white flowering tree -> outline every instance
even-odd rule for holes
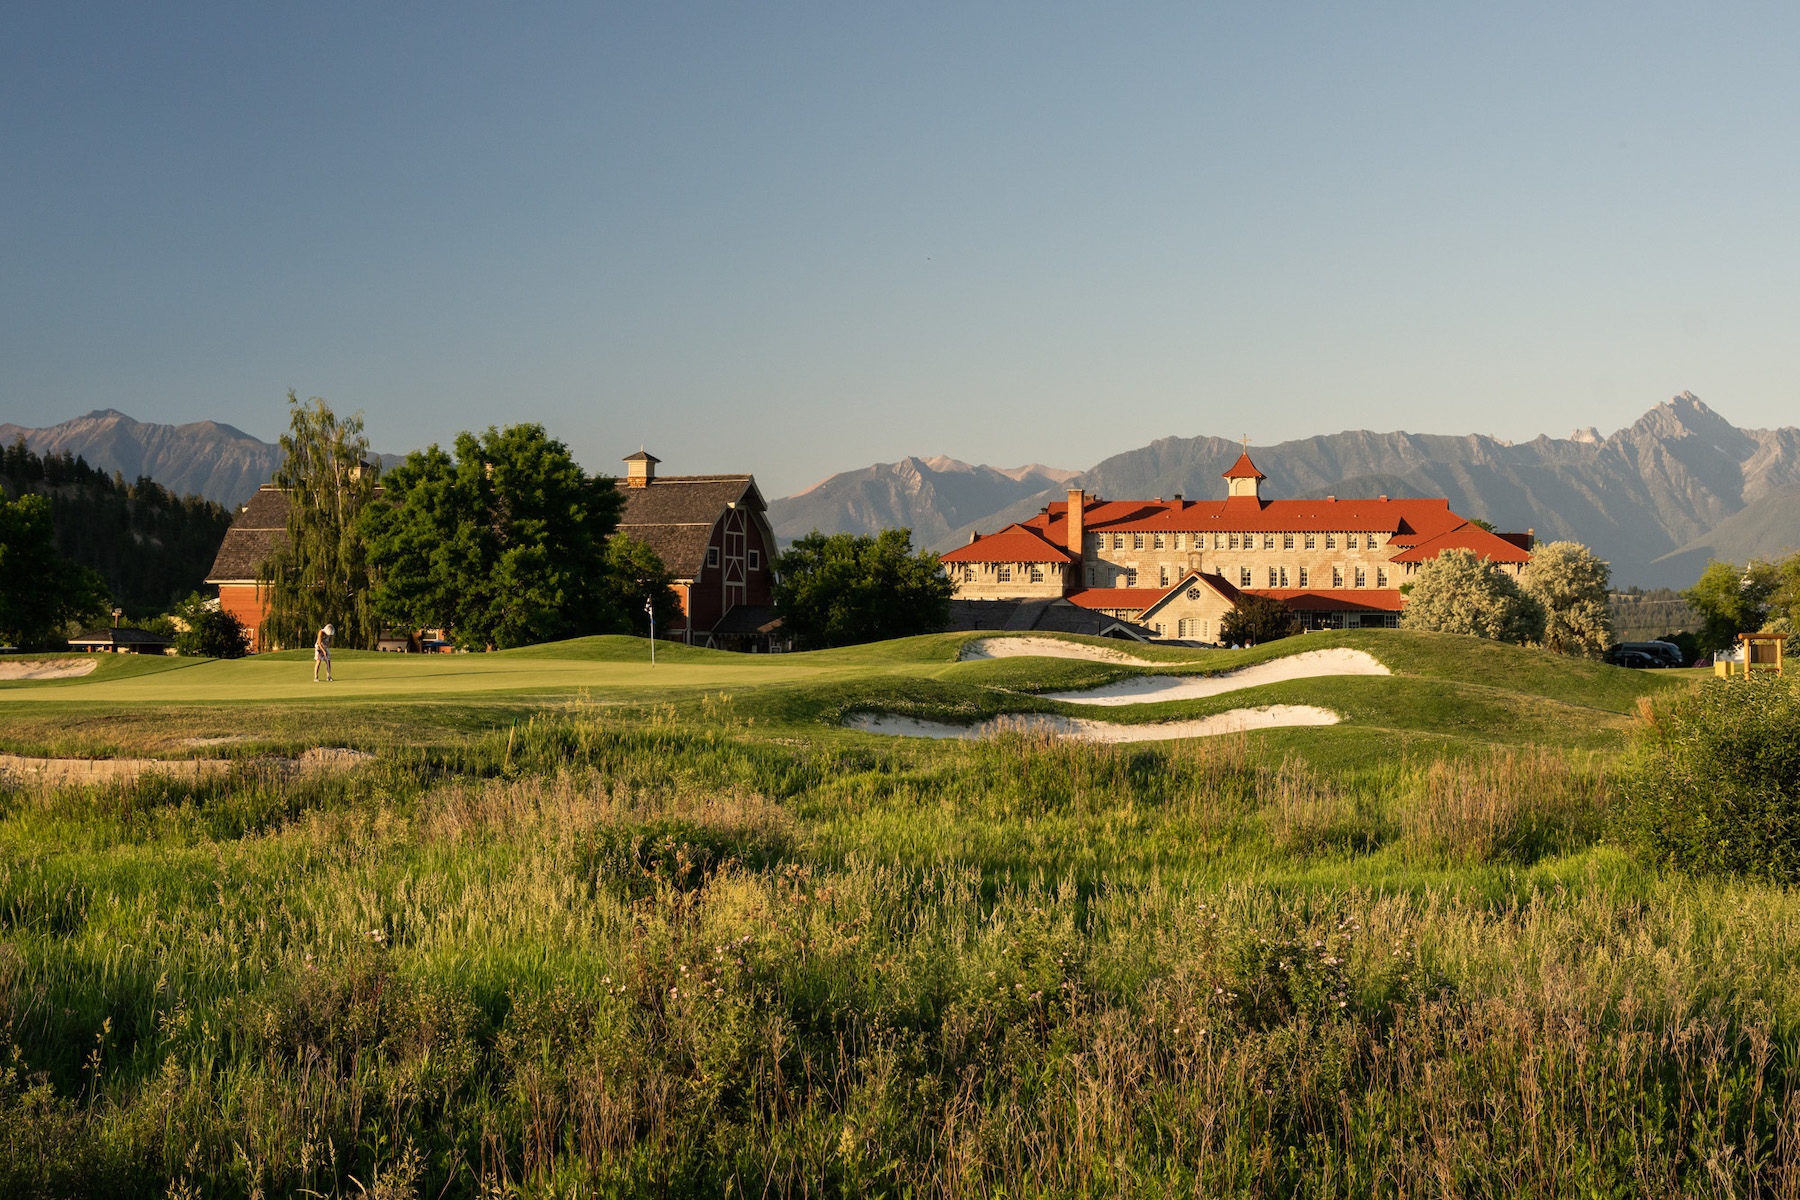
[[[1544,628],[1540,643],[1546,648],[1563,655],[1598,658],[1616,643],[1609,606],[1610,566],[1580,542],[1557,541],[1533,549],[1532,558],[1520,581],[1523,590],[1540,604],[1544,612]]]
[[[1408,594],[1408,601],[1401,617],[1401,628],[1478,636],[1518,644],[1540,642],[1544,628],[1544,609],[1534,597],[1524,592],[1502,568],[1468,550],[1449,550],[1423,565]]]

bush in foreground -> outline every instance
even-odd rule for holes
[[[1800,689],[1781,679],[1714,680],[1694,692],[1673,693],[1645,706],[1632,751],[1621,771],[1620,785],[1633,838],[1654,857],[1689,871],[1739,873],[1786,883],[1800,881]]]

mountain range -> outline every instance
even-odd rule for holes
[[[1581,540],[1612,562],[1616,585],[1685,587],[1712,557],[1739,561],[1800,546],[1800,428],[1740,429],[1685,391],[1608,437],[1591,428],[1517,444],[1482,435],[1453,436],[1349,431],[1249,449],[1266,476],[1265,494],[1278,497],[1378,495],[1447,497],[1454,511],[1491,521],[1502,530],[1534,530],[1541,540]],[[915,543],[943,551],[1030,515],[1074,486],[1110,498],[1223,496],[1220,474],[1244,448],[1236,441],[1212,437],[1170,438],[1111,457],[1079,473],[1037,465],[1004,471],[945,458],[910,458],[835,475],[802,493],[771,502],[770,516],[778,536],[788,540],[812,530],[861,533],[899,525],[914,529]]]
[[[1591,428],[1517,444],[1482,435],[1455,436],[1347,431],[1250,449],[1266,476],[1265,493],[1277,497],[1383,495],[1448,497],[1454,510],[1510,530],[1533,529],[1541,539],[1581,540],[1612,562],[1616,585],[1686,587],[1712,557],[1738,562],[1800,546],[1800,428],[1740,429],[1685,391],[1607,437]],[[840,473],[800,493],[771,501],[769,514],[778,536],[787,541],[811,531],[866,533],[899,525],[913,529],[915,544],[945,550],[1032,514],[1073,487],[1116,498],[1223,495],[1220,474],[1244,448],[1236,440],[1170,437],[1077,471],[1034,464],[1007,470],[940,457],[910,457]],[[155,425],[107,408],[43,429],[0,423],[0,444],[22,437],[39,453],[68,451],[129,479],[146,474],[177,493],[196,493],[235,507],[271,477],[281,459],[280,448],[220,422]]]
[[[236,509],[272,477],[284,457],[278,444],[265,442],[230,425],[210,420],[178,425],[142,422],[114,409],[103,409],[45,428],[29,428],[10,423],[0,424],[0,445],[11,445],[21,438],[39,455],[67,452],[86,459],[91,466],[123,475],[128,482],[145,475],[178,495],[196,494]],[[400,461],[400,455],[377,455],[386,466]]]

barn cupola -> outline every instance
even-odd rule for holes
[[[623,461],[628,464],[627,487],[635,489],[646,488],[655,479],[655,467],[661,461],[641,448],[640,451],[625,457]]]
[[[1246,451],[1221,476],[1228,481],[1228,499],[1244,498],[1260,501],[1260,483],[1266,477],[1256,466],[1250,458]]]

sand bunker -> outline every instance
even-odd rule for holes
[[[369,752],[339,748],[311,748],[295,759],[260,759],[238,760],[221,759],[77,758],[39,758],[0,754],[0,775],[53,785],[129,782],[145,774],[154,773],[185,780],[212,778],[228,772],[235,763],[269,766],[280,772],[301,775],[347,770],[374,759]]]
[[[1233,710],[1198,719],[1139,725],[1125,725],[1040,713],[1008,715],[965,726],[889,714],[869,713],[854,714],[844,722],[847,728],[868,732],[908,737],[976,739],[1011,732],[1049,735],[1091,742],[1118,743],[1170,740],[1201,737],[1278,727],[1331,725],[1339,721],[1338,713],[1311,705],[1276,705]]]
[[[1076,704],[1114,706],[1205,698],[1236,690],[1302,678],[1349,675],[1388,675],[1390,670],[1366,652],[1348,649],[1325,649],[1297,654],[1252,665],[1235,671],[1205,676],[1156,676],[1136,677],[1090,689],[1046,694],[1046,698]]]
[[[87,675],[95,670],[98,664],[98,659],[90,657],[79,659],[8,661],[0,661],[0,680],[50,680],[74,678]]]
[[[1008,637],[1004,638],[986,638],[965,644],[959,658],[964,661],[1025,656],[1064,658],[1109,663],[1121,663],[1133,665],[1151,665],[1148,661],[1116,650],[1042,637]]]

